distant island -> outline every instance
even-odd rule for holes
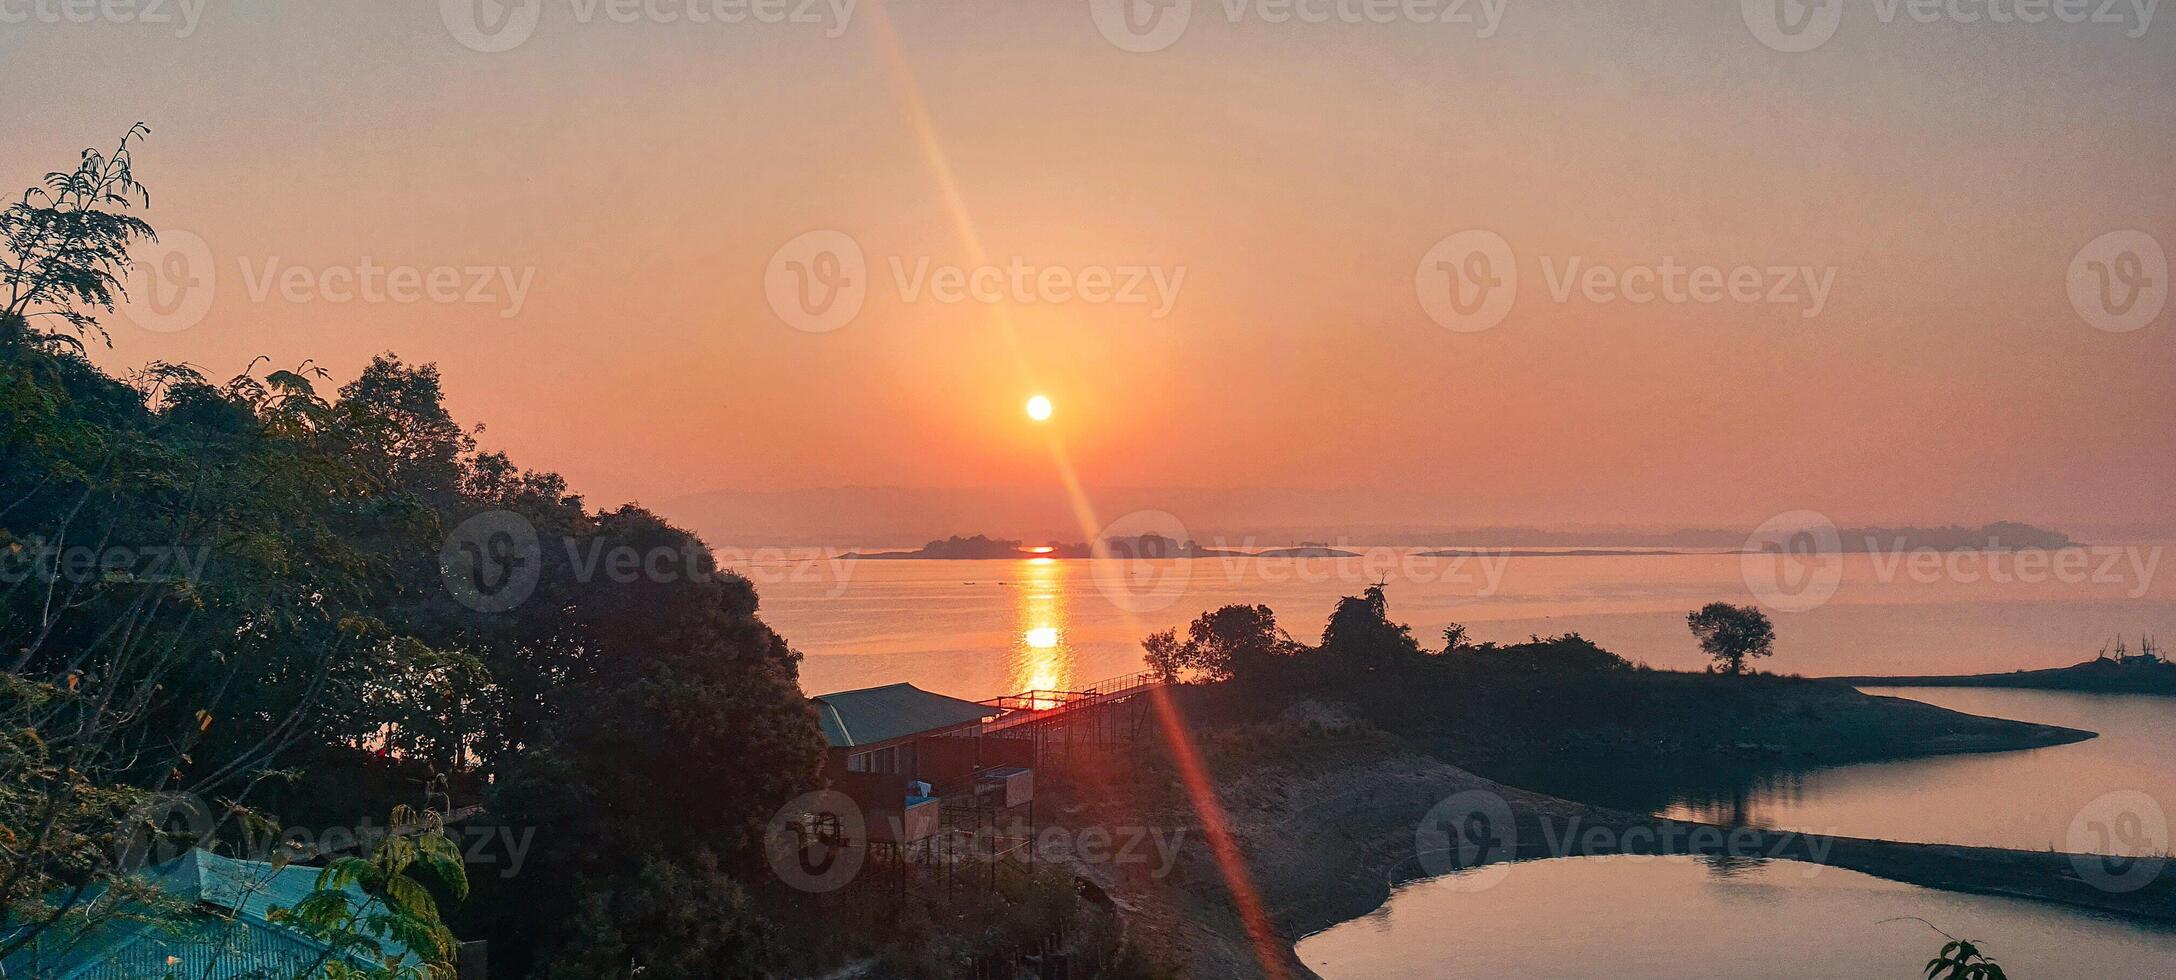
[[[1495,527],[1456,531],[1422,532],[1404,535],[1404,543],[1415,546],[1446,548],[1444,556],[1505,555],[1508,549],[1534,549],[1534,555],[1664,555],[1729,552],[1745,549],[1750,531],[1719,528],[1688,528],[1664,533],[1601,529],[1555,530],[1527,527]],[[2067,548],[2081,544],[2065,533],[2020,522],[2000,521],[1981,525],[1897,526],[1866,526],[1837,528],[1841,551],[1849,553],[1918,549],[2006,551]]]
[[[1052,542],[1033,546],[1019,539],[999,539],[977,534],[970,537],[953,536],[929,542],[915,550],[848,554],[848,558],[883,560],[1013,560],[1039,558],[1079,559],[1096,557],[1095,550],[1089,544]],[[1102,541],[1107,557],[1152,559],[1236,556],[1242,552],[1211,550],[1191,541],[1182,542],[1154,533],[1132,537],[1113,537]]]
[[[2176,663],[2164,658],[2149,638],[2137,654],[2130,653],[2119,639],[2112,651],[2104,650],[2100,656],[2068,667],[1968,675],[1861,676],[1827,678],[1856,686],[2021,688],[2102,693],[2126,693],[2176,696]]]
[[[1721,530],[1685,530],[1666,535],[1638,536],[1604,535],[1624,540],[1595,541],[1593,535],[1563,532],[1533,532],[1532,539],[1519,541],[1519,547],[1490,547],[1486,540],[1502,540],[1500,533],[1479,534],[1476,541],[1462,542],[1466,546],[1422,553],[1421,557],[1638,557],[1749,553],[1745,533]],[[1996,522],[1974,527],[1964,525],[1837,528],[1837,549],[1842,553],[1894,553],[1910,551],[1985,551],[2054,550],[2082,546],[2065,533],[2018,522]],[[1589,547],[1550,547],[1546,542],[1559,540]]]
[[[1361,557],[1358,553],[1309,542],[1298,546],[1256,552],[1208,548],[1190,540],[1182,541],[1149,532],[1144,535],[1103,538],[1101,556],[1088,544],[1054,542],[1032,546],[1019,539],[998,539],[979,534],[969,537],[954,536],[932,541],[915,550],[847,554],[846,558],[880,560],[1013,560],[1039,558],[1079,559],[1101,557],[1132,559],[1183,559],[1233,557],[1272,558],[1334,558]]]
[[[1524,535],[1520,547],[1492,546],[1489,542],[1505,540],[1500,533],[1479,532],[1458,545],[1419,553],[1422,558],[1519,557],[1652,557],[1743,553],[1746,549],[1746,533],[1720,530],[1689,530],[1643,537],[1642,541],[1595,541],[1592,534],[1521,529]],[[1887,527],[1875,526],[1838,529],[1838,549],[1844,553],[1892,553],[1908,551],[1990,551],[2051,550],[2081,546],[2065,533],[2016,522],[1996,522],[1979,526]],[[1021,539],[995,538],[979,534],[931,540],[917,549],[851,553],[843,557],[878,560],[1014,560],[1039,557],[1074,559],[1098,557],[1097,549],[1086,543],[1051,541],[1032,545]],[[1243,557],[1264,558],[1361,558],[1358,552],[1310,541],[1290,547],[1251,551],[1251,537],[1239,547],[1217,547],[1152,533],[1104,538],[1102,557],[1148,559]],[[1421,535],[1407,545],[1422,547],[1443,543],[1438,535]],[[1562,539],[1565,548],[1550,544]]]
[[[1048,557],[1084,557],[1087,551],[1086,546],[1077,544],[1055,544],[1040,546],[1029,546],[1017,539],[994,539],[978,534],[971,537],[954,536],[929,542],[920,548],[909,551],[850,553],[847,558],[882,560],[984,560],[1017,559],[1041,556]]]
[[[1416,557],[1429,558],[1497,558],[1520,557],[1630,557],[1681,556],[1695,554],[1728,554],[1733,552],[1635,549],[1568,549],[1556,550],[1461,548],[1422,552]]]
[[[1845,553],[1888,552],[1913,550],[1976,551],[2055,550],[2081,545],[2064,533],[2017,522],[1993,522],[1976,528],[1956,525],[1932,527],[1868,527],[1839,529],[1840,548]]]
[[[1322,544],[1310,543],[1290,548],[1272,549],[1259,552],[1247,553],[1254,557],[1275,558],[1339,558],[1362,557],[1359,553],[1330,547]],[[1237,551],[1230,554],[1242,554]]]

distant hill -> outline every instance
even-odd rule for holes
[[[2065,533],[2016,522],[1996,522],[1974,528],[1961,526],[1884,528],[1876,527],[1843,529],[1840,533],[1843,551],[1850,552],[1913,550],[1986,550],[1991,551],[2057,549],[2078,545]]]
[[[1513,527],[1417,535],[1405,543],[1417,546],[1458,545],[1463,547],[1432,553],[1446,558],[1479,552],[1502,555],[1506,548],[1556,548],[1549,552],[1526,551],[1519,554],[1638,555],[1666,555],[1700,551],[1737,551],[1747,547],[1749,530],[1689,529],[1658,533],[1569,530],[1563,531]],[[2065,533],[2017,522],[1996,522],[1978,526],[1869,526],[1837,529],[1840,549],[1848,553],[1880,552],[1900,550],[2013,550],[2058,549],[2078,544]]]
[[[988,560],[1015,559],[1035,556],[1030,546],[1017,539],[995,539],[977,534],[971,537],[954,536],[930,541],[919,549],[848,554],[844,557],[866,559]],[[1076,557],[1086,552],[1085,545],[1045,545],[1052,550],[1040,553],[1054,557]]]
[[[1055,543],[1032,545],[1018,539],[994,539],[978,533],[971,537],[954,536],[929,542],[919,549],[849,554],[843,557],[880,560],[1010,560],[1039,557],[1079,559],[1095,557],[1090,545],[1078,543]],[[1191,541],[1185,542],[1154,534],[1108,538],[1103,542],[1107,556],[1117,558],[1196,558],[1231,556],[1243,553],[1205,548]],[[1287,549],[1290,558],[1310,549]]]
[[[1254,553],[1254,557],[1271,558],[1338,558],[1361,557],[1359,553],[1318,545],[1307,545],[1296,547],[1266,550]]]
[[[2176,662],[2137,660],[2121,663],[2103,658],[2061,668],[1972,675],[1868,676],[1826,678],[1856,686],[1907,687],[1980,687],[2021,688],[2108,693],[2131,693],[2176,696]]]
[[[1394,546],[1501,553],[1504,549],[1699,552],[1733,551],[1745,548],[1752,526],[1660,529],[1613,526],[1473,526],[1458,517],[1466,510],[1447,495],[1388,491],[1316,491],[1280,489],[1097,488],[1086,490],[1102,523],[1153,512],[1158,519],[1138,526],[1158,527],[1177,539],[1191,539],[1200,552],[1239,553],[1302,542],[1329,542],[1339,549]],[[895,557],[953,540],[964,527],[983,532],[985,545],[962,544],[982,557],[1003,556],[1004,542],[1083,542],[1095,531],[1082,528],[1069,496],[1061,487],[951,488],[843,487],[788,491],[713,491],[664,500],[655,509],[721,547],[815,546]],[[1888,550],[1901,538],[1905,548],[2054,548],[2070,542],[2069,536],[2018,522],[1967,526],[1861,526],[1840,532],[1847,551]]]

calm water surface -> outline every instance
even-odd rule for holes
[[[1899,884],[1844,870],[1790,862],[1738,865],[1721,871],[1699,859],[1610,857],[1524,862],[1493,879],[1494,869],[1409,883],[1376,912],[1308,937],[1296,946],[1304,963],[1331,980],[1417,977],[1564,980],[1600,977],[1669,980],[1692,977],[1914,979],[1946,940],[1918,921],[1884,921],[1912,915],[1929,920],[1950,934],[1982,941],[2014,980],[2072,980],[2167,977],[2176,963],[2176,931],[2137,925],[2025,901],[1948,893]]]
[[[1921,758],[1794,771],[1654,771],[1556,766],[1486,772],[1495,779],[1572,799],[1624,809],[1725,825],[1750,825],[1861,837],[2101,854],[2165,854],[2171,850],[2168,816],[2176,813],[2176,698],[2026,690],[1949,688],[1866,689],[1868,693],[1913,699],[1969,713],[2099,731],[2098,739],[2041,749]]]
[[[1267,603],[1296,637],[1314,637],[1336,599],[1387,578],[1393,615],[1433,642],[1447,622],[1466,622],[1477,640],[1514,641],[1535,633],[1579,632],[1617,652],[1658,667],[1697,668],[1704,662],[1683,624],[1685,613],[1709,601],[1752,602],[1737,556],[1416,558],[1419,549],[1371,550],[1367,559],[1206,559],[1139,563],[1074,560],[936,561],[776,560],[729,563],[757,583],[765,619],[806,655],[802,684],[811,694],[907,680],[957,697],[984,698],[1034,687],[1080,685],[1140,669],[1140,638],[1230,602]],[[1835,598],[1807,613],[1777,613],[1778,652],[1765,669],[1803,674],[1975,672],[2064,665],[2090,656],[2115,633],[2176,635],[2176,587],[2120,564],[2079,583],[1920,579],[1907,567],[1850,554]]]
[[[1910,698],[1969,713],[2074,727],[2102,733],[2098,739],[2037,750],[1938,757],[1839,767],[1755,781],[1732,797],[1683,793],[1662,812],[1687,819],[1823,830],[1850,836],[2094,853],[2136,854],[2168,852],[2167,814],[2176,811],[2176,698],[1997,689],[1868,689],[1868,693]],[[2111,820],[2133,810],[2149,810],[2142,824]]]
[[[1662,668],[1697,669],[1704,661],[1683,626],[1686,612],[1710,601],[1752,602],[1737,555],[1416,559],[1412,548],[1358,559],[1226,559],[1133,563],[1075,561],[754,561],[733,565],[757,583],[765,619],[803,653],[802,684],[811,694],[904,681],[960,697],[982,698],[1033,688],[1070,688],[1140,669],[1140,638],[1230,602],[1268,603],[1293,635],[1312,638],[1337,598],[1387,579],[1393,615],[1432,642],[1446,623],[1465,622],[1476,640],[1516,641],[1531,635],[1577,631],[1624,656]],[[1302,941],[1300,955],[1326,977],[1915,977],[1942,940],[1922,924],[1880,920],[1917,914],[1959,935],[1986,939],[2017,979],[2171,976],[2176,935],[2035,903],[1951,894],[1788,861],[1734,867],[1726,875],[1695,859],[1594,858],[1522,863],[1484,891],[1458,876],[1409,884],[1380,911]],[[1981,714],[2087,728],[2103,738],[2053,749],[1691,780],[1650,774],[1541,774],[1535,789],[1675,815],[1900,839],[2043,848],[2071,843],[2072,825],[2105,793],[2132,790],[2176,811],[2176,703],[2165,699],[1996,690],[1881,691]],[[1848,556],[1835,598],[1808,612],[1775,614],[1779,652],[1763,668],[1800,675],[1981,672],[2064,665],[2087,658],[2115,633],[2176,635],[2176,591],[2148,573],[2067,582],[1917,577],[1865,555]],[[2113,854],[2167,849],[2165,828],[2144,842],[2102,839]]]

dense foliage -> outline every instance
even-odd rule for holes
[[[82,356],[129,268],[128,245],[152,230],[129,212],[145,203],[124,143],[114,155],[90,154],[4,212],[0,321],[0,813],[0,957],[101,890],[124,886],[180,793],[212,826],[189,826],[180,843],[237,842],[269,822],[352,825],[407,801],[436,773],[472,821],[534,832],[519,884],[486,879],[450,920],[462,939],[494,939],[494,976],[541,975],[541,962],[660,957],[646,977],[718,975],[688,964],[691,936],[713,963],[761,964],[766,933],[733,881],[760,868],[759,826],[782,801],[815,786],[823,743],[797,687],[797,654],[759,619],[753,587],[720,569],[696,537],[635,506],[595,512],[559,478],[484,452],[446,409],[437,369],[382,355],[330,395],[309,365],[215,381],[189,365],[158,364],[115,378]],[[518,556],[528,588],[481,603],[446,568],[476,517],[534,536]]]
[[[1173,629],[1154,634],[1144,640],[1145,662],[1151,670],[1168,682],[1185,677],[1213,682],[1258,673],[1276,660],[1293,656],[1302,649],[1277,626],[1274,612],[1267,606],[1231,605],[1199,616],[1189,627],[1187,638],[1181,642]]]

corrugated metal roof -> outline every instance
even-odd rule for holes
[[[158,888],[162,897],[193,907],[198,913],[182,921],[146,921],[146,908],[117,908],[88,897],[80,908],[98,910],[96,922],[71,926],[65,921],[5,961],[6,976],[56,980],[127,980],[171,976],[220,980],[298,976],[327,959],[326,945],[268,918],[273,907],[291,908],[313,891],[320,868],[292,864],[275,871],[269,863],[237,860],[197,849],[142,873],[142,879]],[[386,953],[421,962],[407,946],[381,936],[378,941]],[[366,965],[362,954],[352,949],[338,958],[356,965]],[[346,890],[357,908],[367,900],[352,885]]]
[[[879,687],[821,695],[812,699],[818,711],[820,727],[829,745],[836,747],[871,745],[911,735],[977,722],[997,712],[985,705],[924,691],[906,682]]]

